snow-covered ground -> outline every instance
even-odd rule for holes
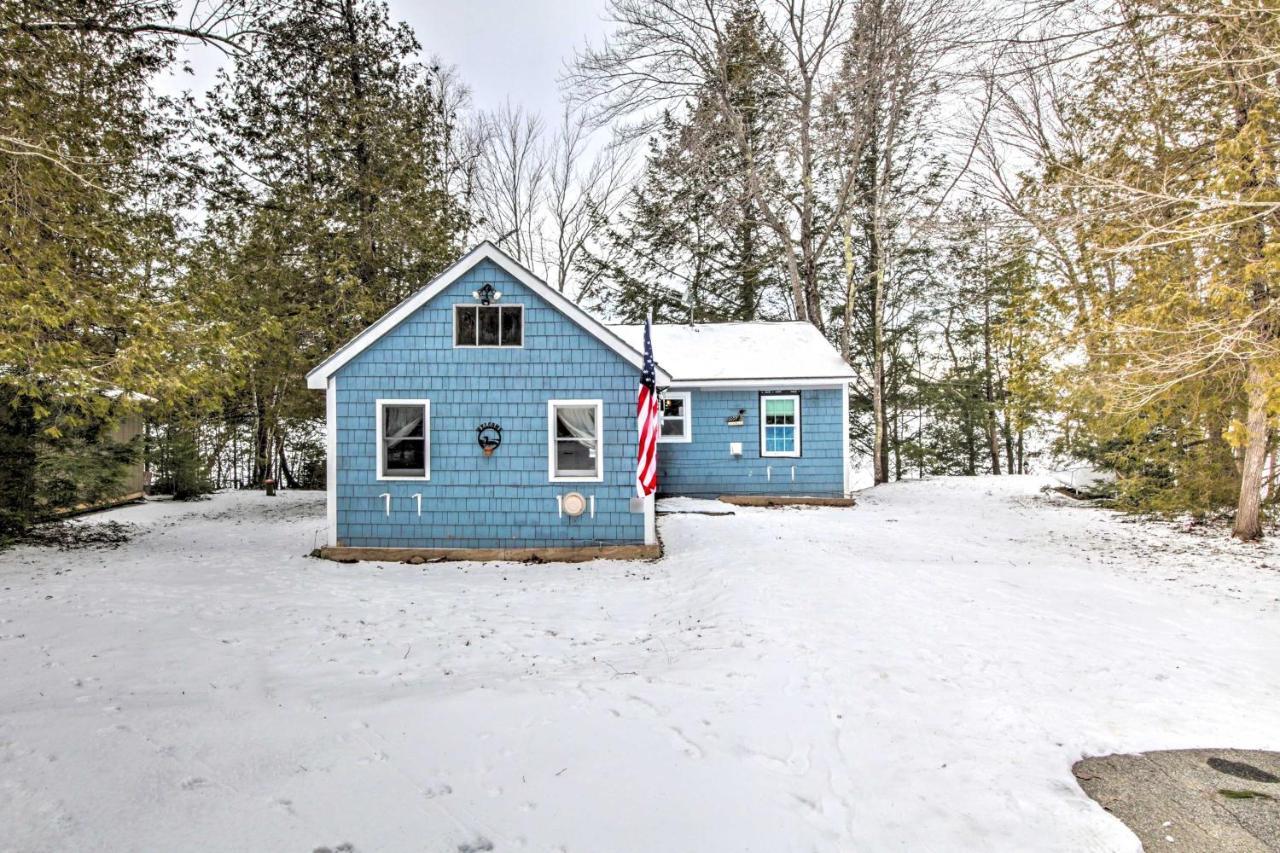
[[[561,564],[339,564],[306,558],[324,528],[321,496],[227,494],[194,506],[158,502],[97,516],[137,524],[135,541],[115,550],[12,550],[0,556],[0,850],[243,850],[468,851],[768,851],[1137,850],[1136,839],[1078,790],[1069,768],[1083,754],[1201,746],[1280,748],[1280,550],[1133,522],[1038,492],[1038,479],[1004,478],[899,484],[864,493],[856,509],[735,509],[735,516],[667,515],[660,522],[667,555],[661,562]]]

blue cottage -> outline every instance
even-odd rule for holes
[[[635,402],[642,362],[642,327],[604,325],[490,243],[483,243],[309,372],[307,387],[326,391],[328,494],[328,556],[361,558],[541,556],[544,560],[657,554],[654,500],[635,498],[636,421]],[[848,491],[848,384],[853,374],[815,328],[806,323],[745,323],[654,327],[653,340],[664,415],[658,458],[661,494],[705,496],[743,495],[841,497]]]

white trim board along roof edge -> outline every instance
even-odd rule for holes
[[[491,242],[484,241],[452,264],[430,282],[400,303],[329,356],[307,374],[307,388],[320,390],[326,388],[327,380],[348,363],[483,260],[490,260],[522,284],[547,301],[590,334],[638,368],[643,367],[643,355],[608,327],[550,286]],[[671,381],[671,376],[659,367],[659,381],[665,384]]]

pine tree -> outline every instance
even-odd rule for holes
[[[1275,281],[1280,269],[1277,229],[1278,99],[1273,82],[1280,71],[1273,46],[1280,41],[1280,15],[1253,2],[1137,2],[1081,75],[1082,83],[1068,101],[1067,121],[1078,141],[1076,150],[1046,171],[1044,183],[1083,200],[1079,227],[1096,248],[1115,259],[1108,278],[1093,282],[1086,300],[1097,308],[1078,317],[1087,364],[1070,376],[1077,442],[1121,472],[1120,492],[1136,508],[1210,512],[1228,491],[1236,493],[1235,535],[1247,541],[1261,536],[1261,504],[1280,367]]]
[[[762,16],[752,3],[738,2],[727,21],[722,59],[725,77],[711,78],[679,117],[667,112],[649,144],[643,179],[631,195],[622,226],[610,230],[607,251],[586,263],[590,274],[603,276],[597,299],[604,309],[626,321],[638,321],[651,309],[657,318],[680,322],[706,322],[784,317],[789,313],[786,283],[782,275],[780,249],[752,194],[739,143],[725,123],[719,100],[722,88],[750,138],[753,149],[763,154],[776,148],[779,70],[781,63],[777,45],[764,37]]]
[[[0,537],[24,530],[53,495],[38,496],[38,460],[59,467],[47,454],[75,450],[78,435],[135,404],[136,395],[114,393],[121,389],[162,398],[201,387],[209,372],[187,359],[186,348],[219,334],[215,325],[195,323],[188,305],[173,297],[181,237],[174,211],[183,205],[184,185],[173,145],[183,126],[178,106],[154,95],[150,81],[173,60],[176,35],[156,25],[172,23],[174,8],[162,2],[23,0],[0,5],[0,220]],[[67,457],[59,469],[65,475],[84,468]]]
[[[214,264],[207,296],[229,312],[242,341],[253,353],[240,406],[253,414],[256,450],[252,481],[258,482],[284,467],[287,422],[319,415],[320,401],[303,387],[306,370],[454,260],[466,215],[449,194],[443,155],[453,119],[442,100],[438,73],[414,60],[420,47],[408,25],[391,23],[385,4],[364,0],[311,0],[281,8],[263,26],[252,50],[238,57],[211,93],[207,111],[208,143],[220,156],[211,180],[210,217],[201,252]]]

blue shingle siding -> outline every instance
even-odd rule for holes
[[[636,454],[635,407],[639,370],[490,261],[484,260],[335,373],[338,420],[337,544],[368,547],[520,548],[644,542],[644,515],[630,511]],[[602,399],[604,407],[604,481],[599,483],[549,483],[547,401],[553,399]],[[430,481],[379,481],[376,476],[375,401],[381,398],[430,399]],[[523,348],[453,348],[453,304],[476,304],[471,292],[489,281],[503,294],[501,304],[525,305]],[[556,497],[574,490],[595,499],[595,517],[559,518]],[[502,447],[486,459],[476,441],[476,427],[491,420],[502,426]],[[392,494],[391,516],[385,515],[383,493]],[[418,517],[414,495],[422,494],[422,515]]]
[[[843,493],[843,398],[841,388],[804,389],[798,392],[801,397],[801,457],[760,457],[760,392],[792,392],[784,386],[774,388],[691,391],[692,442],[659,444],[659,494],[708,497],[730,494],[837,496]],[[725,423],[744,408],[744,426],[734,427]],[[731,442],[742,442],[742,457],[730,455]]]

